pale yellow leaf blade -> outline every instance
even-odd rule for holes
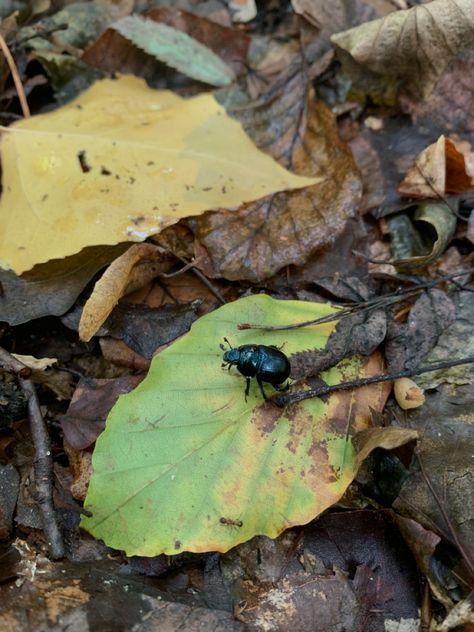
[[[235,208],[244,203],[278,191],[309,186],[318,182],[318,178],[296,176],[285,170],[271,158],[256,148],[239,123],[229,117],[212,95],[206,94],[185,100],[169,92],[152,90],[140,79],[128,76],[115,80],[101,80],[71,103],[53,112],[33,117],[4,130],[1,143],[4,191],[0,204],[0,264],[21,273],[38,263],[76,253],[86,246],[117,243],[125,240],[140,241],[185,217],[199,214],[213,208]]]

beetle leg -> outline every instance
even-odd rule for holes
[[[265,400],[269,399],[268,398],[264,390],[262,382],[259,377],[257,377],[257,381],[260,388],[260,390],[264,399]]]
[[[290,384],[288,382],[284,385],[277,385],[273,384],[274,388],[278,391],[281,392],[285,391],[289,389]]]
[[[250,384],[250,379],[248,376],[246,379],[245,400],[246,402],[247,400],[247,398],[249,394]]]

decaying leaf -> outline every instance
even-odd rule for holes
[[[471,546],[474,526],[473,479],[472,455],[474,446],[473,415],[474,391],[472,385],[454,387],[442,384],[435,393],[427,393],[425,404],[419,409],[407,412],[407,422],[411,428],[418,430],[420,436],[417,452],[418,457],[412,464],[409,474],[393,507],[397,511],[417,521],[425,527],[441,535],[451,542],[467,548],[468,554]],[[449,523],[445,520],[449,515]]]
[[[67,411],[60,419],[65,438],[68,444],[76,450],[84,450],[93,444],[105,427],[105,421],[108,414],[120,395],[130,392],[142,381],[143,377],[139,375],[133,376],[129,375],[114,379],[98,379],[82,378],[77,385]]]
[[[211,50],[187,34],[168,25],[135,15],[125,17],[113,24],[113,28],[144,51],[170,66],[195,79],[216,86],[224,86],[229,84],[235,79],[235,75],[231,67],[224,62]]]
[[[169,269],[169,263],[161,248],[150,244],[135,244],[113,262],[95,285],[94,290],[84,306],[79,325],[79,335],[82,340],[89,341],[105,321],[128,287],[133,270],[138,263],[143,260],[147,261],[147,268],[152,279],[161,272]],[[150,281],[149,277],[145,282]]]
[[[426,362],[440,362],[450,359],[474,356],[474,292],[464,291],[456,294],[453,298],[456,310],[456,319],[441,335],[436,346],[426,358]],[[417,382],[425,389],[433,389],[444,383],[456,385],[468,384],[474,382],[474,363],[452,367],[428,373],[417,377]]]
[[[303,190],[273,194],[257,202],[246,204],[235,213],[223,210],[206,214],[189,222],[198,242],[207,249],[217,275],[233,280],[243,278],[256,282],[271,276],[285,265],[292,264],[302,265],[310,254],[325,245],[331,244],[343,230],[347,219],[353,215],[361,195],[361,183],[349,149],[339,138],[334,116],[321,102],[315,102],[311,93],[304,103],[304,86],[297,74],[290,82],[284,84],[284,93],[275,95],[263,106],[237,113],[243,121],[246,129],[258,145],[286,166],[303,175],[317,174],[321,178],[320,183]]]
[[[456,308],[450,297],[443,291],[435,288],[423,293],[412,306],[406,322],[399,322],[393,318],[389,321],[385,346],[385,354],[389,372],[396,372],[418,367],[421,363],[434,348],[443,332],[448,332],[456,317]]]
[[[52,315],[59,316],[65,313],[71,306],[93,276],[101,269],[120,255],[128,248],[130,244],[120,244],[115,246],[96,246],[85,248],[78,253],[62,260],[55,260],[36,266],[30,271],[21,276],[17,276],[13,271],[0,270],[0,282],[3,292],[0,293],[0,321],[4,321],[12,325],[17,325],[34,319]]]
[[[429,146],[417,157],[415,165],[410,170],[397,188],[400,195],[417,198],[438,198],[450,193],[461,193],[474,186],[474,155],[471,146],[468,142],[455,141],[442,135],[437,142]]]
[[[224,551],[260,533],[273,537],[292,525],[306,523],[339,498],[355,475],[357,459],[350,436],[370,423],[370,408],[379,409],[385,399],[383,386],[365,387],[354,392],[333,394],[326,402],[314,399],[283,409],[263,400],[256,384],[251,385],[248,401],[244,398],[244,379],[234,370],[229,372],[221,368],[222,354],[219,345],[225,336],[236,346],[247,343],[282,344],[289,359],[298,349],[323,347],[333,325],[318,325],[292,331],[237,331],[237,324],[242,321],[281,325],[331,313],[332,306],[298,301],[276,301],[265,295],[256,295],[228,304],[198,320],[187,334],[155,357],[147,377],[135,391],[119,399],[108,417],[106,429],[97,441],[93,459],[94,472],[85,505],[93,517],[83,518],[82,526],[109,545],[137,555],[177,554],[183,551]],[[368,375],[381,371],[380,357],[375,356],[362,360],[351,358],[322,375],[327,382],[334,383],[361,373]]]
[[[383,18],[369,22],[332,36],[331,41],[349,53],[356,61],[372,71],[381,75],[389,75],[402,80],[417,94],[426,98],[452,58],[462,49],[474,41],[474,6],[471,0],[434,0],[427,3],[404,10],[394,12]]]
[[[59,359],[55,358],[46,358],[48,357],[39,358],[29,355],[15,354],[11,355],[21,362],[26,366],[37,371],[41,371],[57,363]]]
[[[289,188],[314,185],[318,178],[294,176],[278,165],[268,156],[258,151],[237,122],[229,118],[211,95],[207,94],[184,100],[170,92],[152,91],[138,78],[122,77],[117,80],[100,80],[73,102],[53,112],[32,117],[4,130],[2,137],[2,159],[4,190],[0,206],[0,248],[2,265],[21,273],[37,263],[71,254],[88,245],[111,244],[126,240],[140,241],[184,217],[222,206],[233,208],[244,202]]]

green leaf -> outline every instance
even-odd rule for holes
[[[367,427],[370,408],[381,409],[380,385],[351,392],[337,392],[326,400],[310,399],[283,409],[263,400],[256,383],[252,383],[247,403],[244,398],[245,379],[233,368],[229,371],[221,367],[222,355],[219,345],[225,335],[234,346],[251,343],[281,345],[289,358],[298,351],[322,349],[336,323],[284,331],[238,330],[237,325],[242,322],[276,325],[285,325],[325,316],[336,311],[333,306],[304,302],[274,300],[264,294],[245,298],[224,306],[194,323],[189,333],[155,357],[148,376],[135,391],[121,397],[110,413],[105,431],[98,439],[93,458],[93,473],[85,506],[93,515],[82,519],[82,526],[112,547],[125,550],[128,555],[176,554],[185,551],[225,551],[259,533],[274,537],[286,528],[308,522],[339,499],[354,477],[358,465],[350,435]],[[331,384],[380,371],[380,360],[367,360],[369,368],[361,371],[361,360],[353,357],[322,375]],[[272,386],[265,385],[269,395]]]
[[[188,76],[217,87],[229,85],[235,78],[234,71],[211,50],[185,33],[165,24],[146,19],[137,15],[124,17],[111,26],[136,46],[152,56]]]

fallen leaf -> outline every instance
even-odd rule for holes
[[[93,458],[94,471],[85,506],[93,515],[82,519],[82,526],[111,546],[138,555],[176,554],[185,551],[227,550],[261,532],[273,537],[292,525],[306,523],[341,497],[355,474],[355,456],[350,437],[353,432],[367,427],[370,417],[369,408],[381,409],[385,390],[379,386],[331,396],[325,403],[317,398],[282,410],[263,400],[257,385],[252,383],[247,403],[244,398],[245,381],[235,372],[221,369],[222,355],[218,345],[226,335],[234,345],[249,343],[284,344],[288,356],[303,348],[322,348],[333,325],[319,325],[289,332],[237,331],[237,323],[247,321],[282,325],[331,313],[334,309],[329,305],[292,301],[277,301],[259,294],[224,306],[194,323],[190,332],[156,356],[145,381],[132,393],[119,399],[109,416],[105,432],[98,438]],[[380,372],[380,358],[361,361],[354,358],[323,374],[327,382],[334,383],[360,373],[371,374]]]
[[[110,265],[96,284],[92,293],[85,303],[79,323],[79,337],[86,342],[90,340],[108,317],[122,296],[126,293],[126,289],[129,285],[131,275],[133,270],[139,262],[146,260],[148,269],[153,278],[161,272],[169,269],[169,261],[161,248],[151,244],[135,244],[119,257]]]
[[[284,89],[284,94],[276,96],[263,106],[240,113],[247,131],[261,148],[266,150],[283,164],[301,174],[317,174],[321,179],[320,183],[302,190],[273,194],[261,200],[244,205],[236,212],[222,211],[209,213],[188,222],[198,242],[206,248],[217,274],[231,280],[242,279],[258,282],[271,276],[287,264],[303,265],[309,255],[325,245],[331,244],[344,229],[346,220],[354,214],[361,194],[361,183],[349,150],[339,139],[334,116],[321,102],[315,102],[311,93],[304,103],[304,89],[300,84],[301,78],[298,74]]]
[[[197,317],[196,312],[201,302],[199,299],[192,303],[172,304],[167,304],[157,308],[144,304],[128,302],[128,296],[126,301],[119,303],[113,310],[107,319],[94,335],[101,337],[108,336],[123,341],[134,351],[140,354],[147,359],[151,359],[158,348],[171,342],[186,332]],[[78,330],[82,309],[78,304],[75,309],[62,318],[62,322],[69,328]]]
[[[108,362],[119,367],[124,367],[136,371],[148,371],[151,362],[145,358],[140,354],[132,350],[125,342],[108,337],[98,339],[103,358]]]
[[[386,512],[366,511],[328,512],[303,528],[288,531],[275,540],[260,536],[220,556],[220,565],[224,570],[235,604],[244,603],[239,619],[246,623],[246,629],[258,632],[268,623],[268,629],[282,632],[291,629],[300,631],[325,632],[329,630],[363,630],[367,632],[396,629],[416,630],[418,604],[417,585],[418,581],[416,565],[391,518]]]
[[[459,194],[466,191],[474,186],[474,154],[468,142],[457,142],[442,135],[437,142],[429,146],[417,157],[415,165],[410,170],[398,187],[398,192],[403,196],[415,198],[439,198],[449,193]]]
[[[0,204],[0,217],[2,265],[20,273],[43,261],[67,256],[88,245],[116,243],[123,240],[140,241],[184,217],[215,207],[234,207],[244,202],[289,188],[314,185],[318,178],[292,175],[255,148],[238,123],[229,118],[211,95],[207,94],[185,100],[169,92],[152,91],[138,78],[124,77],[117,80],[101,80],[71,103],[53,112],[32,117],[5,129],[2,138],[2,157],[4,192]]]
[[[5,271],[0,269],[0,283],[3,291],[0,295],[0,321],[4,321],[12,325],[16,325],[45,316],[61,316],[70,308],[92,277],[101,269],[125,251],[131,245],[127,244],[121,244],[114,246],[97,246],[85,248],[76,254],[61,260],[56,260],[36,266],[30,271],[21,276],[17,276],[13,271]]]
[[[235,79],[235,75],[231,67],[224,62],[211,50],[187,34],[168,25],[144,18],[138,15],[125,17],[114,23],[112,27],[142,50],[193,79],[218,87],[228,85]]]
[[[241,30],[228,28],[208,19],[171,6],[164,6],[156,9],[146,12],[145,17],[150,20],[166,24],[186,33],[202,44],[208,47],[236,72],[241,72],[250,41],[249,36]],[[114,29],[107,29],[83,54],[81,59],[86,63],[105,71],[110,72],[130,73],[145,78],[150,81],[156,82],[160,72],[160,63],[135,46]]]
[[[451,359],[474,356],[474,293],[467,291],[462,291],[453,296],[456,312],[455,321],[441,333],[436,346],[426,358],[426,362],[440,362]],[[444,383],[455,385],[474,383],[474,364],[470,363],[456,367],[451,367],[428,373],[417,377],[417,383],[424,389],[433,389]]]
[[[424,292],[415,302],[411,308],[406,323],[391,319],[388,325],[387,335],[385,345],[385,356],[388,366],[388,372],[397,372],[418,367],[436,345],[442,333],[449,330],[456,318],[456,309],[452,299],[443,291],[435,288]]]
[[[384,310],[374,310],[369,312],[359,312],[344,316],[334,323],[335,329],[329,337],[324,349],[312,350],[306,350],[295,353],[292,359],[292,370],[291,377],[297,379],[313,375],[317,375],[323,371],[335,365],[345,358],[358,354],[366,356],[372,354],[381,344],[385,338],[387,327],[387,318]]]
[[[329,4],[324,0],[292,0],[292,5],[294,10],[297,14],[301,15],[314,26],[324,33],[332,34],[367,22],[376,18],[389,14],[395,10],[394,4],[387,0],[379,0],[377,3],[372,0],[334,0]]]
[[[474,71],[474,47],[466,47],[456,58],[452,60],[435,86],[429,99],[420,101],[407,94],[400,94],[400,104],[404,111],[409,114],[415,124],[425,124],[429,121],[431,125],[435,125],[446,133],[458,132],[464,134],[474,132],[474,113],[471,108],[472,100],[472,93],[470,77]]]
[[[330,37],[332,42],[349,53],[355,61],[377,74],[391,76],[404,81],[405,88],[409,86],[416,94],[426,99],[453,57],[462,49],[474,41],[474,6],[470,0],[434,0],[428,3],[392,13],[383,18],[371,21]]]
[[[105,427],[105,421],[108,414],[120,395],[130,392],[142,381],[143,376],[125,376],[114,379],[101,379],[81,378],[75,390],[66,413],[60,417],[60,421],[64,436],[69,445],[76,450],[83,450],[92,445]]]
[[[469,553],[472,542],[472,526],[474,522],[472,451],[474,443],[473,422],[474,389],[471,385],[454,387],[442,384],[435,393],[426,393],[426,401],[422,408],[407,412],[406,421],[412,429],[417,430],[420,436],[417,451],[418,458],[414,460],[398,497],[393,504],[394,510],[417,521],[426,528],[442,536],[449,542],[460,547],[464,546]],[[449,524],[445,519],[449,515]]]
[[[48,357],[38,358],[30,355],[14,354],[13,352],[12,356],[21,362],[26,366],[32,369],[36,370],[41,371],[57,363],[58,359],[56,358],[46,358]]]

